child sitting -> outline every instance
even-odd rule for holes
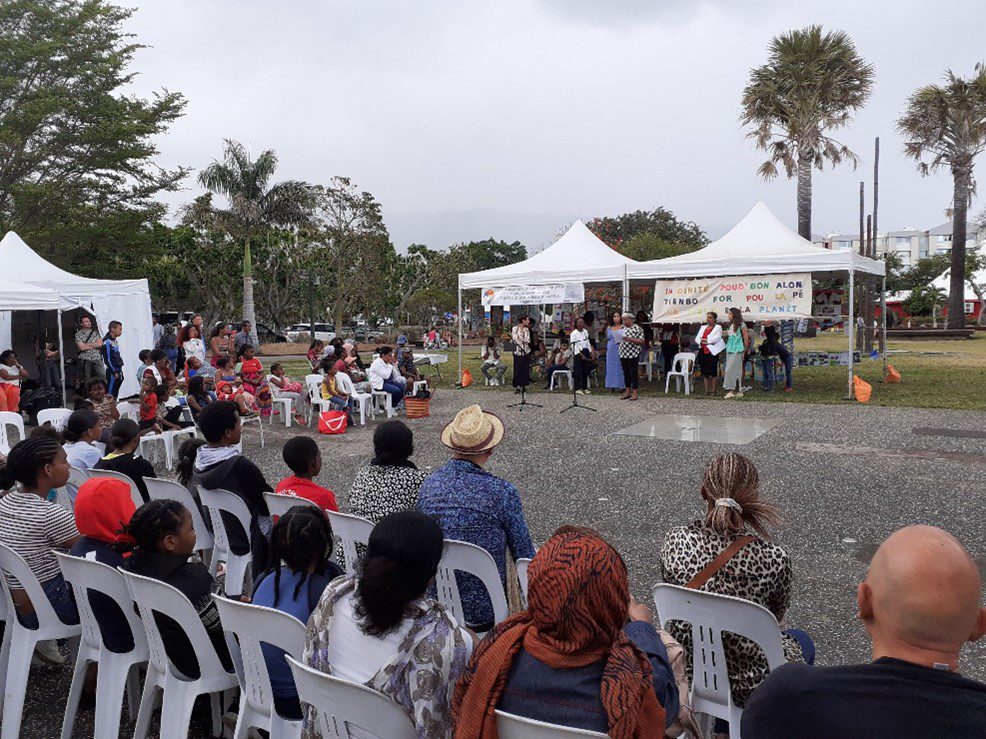
[[[274,362],[271,367],[271,372],[267,379],[274,398],[291,398],[295,421],[301,425],[305,424],[305,412],[307,408],[307,395],[301,382],[292,381],[286,374],[281,362]]]
[[[138,354],[138,358],[141,363],[137,375],[139,377],[143,377],[146,371],[150,369],[154,365],[150,360],[151,349],[143,349]]]
[[[87,406],[94,410],[99,418],[101,430],[100,441],[107,445],[109,440],[111,427],[120,417],[115,398],[108,394],[106,382],[98,378],[93,378],[87,387]]]
[[[213,577],[201,560],[189,560],[195,549],[196,537],[190,513],[180,502],[172,500],[152,500],[135,511],[125,531],[135,541],[136,547],[125,567],[127,571],[157,579],[178,589],[192,604],[200,618],[223,666],[231,671],[232,665],[221,622],[212,595],[223,591],[223,578]],[[196,679],[201,675],[194,650],[184,630],[170,618],[154,615],[163,641],[166,654],[174,666],[187,678]]]
[[[322,399],[330,401],[330,408],[346,412],[348,425],[353,425],[353,419],[351,410],[352,402],[352,383],[341,382],[339,378],[345,376],[344,372],[340,371],[340,367],[345,368],[344,361],[332,361],[330,357],[322,363],[325,374],[320,390]]]
[[[254,604],[276,609],[294,616],[303,623],[307,623],[328,583],[343,574],[339,566],[330,560],[333,547],[332,530],[325,516],[309,506],[301,505],[292,508],[279,519],[272,530],[271,549],[273,568],[258,578],[252,600]],[[300,720],[302,716],[297,690],[282,650],[265,643],[262,647],[272,688],[274,709],[283,717],[292,720]],[[296,437],[287,443],[300,439],[311,440],[306,437]]]
[[[244,390],[254,396],[259,412],[266,417],[270,414],[271,405],[271,397],[270,390],[265,380],[263,364],[255,356],[255,348],[249,344],[245,344],[238,349],[239,362],[236,369],[243,383]]]
[[[236,403],[241,415],[248,416],[256,415],[256,399],[244,389],[242,379],[230,370],[230,358],[222,357],[217,360],[216,391],[217,399]]]
[[[285,463],[292,470],[293,474],[281,480],[276,486],[275,493],[304,498],[317,504],[322,510],[339,511],[334,492],[317,484],[312,480],[321,472],[322,460],[319,448],[315,440],[307,436],[295,436],[288,440],[283,447],[282,454]]]
[[[200,375],[195,375],[189,381],[186,398],[186,402],[192,413],[193,418],[197,418],[199,413],[212,399],[206,389],[205,378]]]

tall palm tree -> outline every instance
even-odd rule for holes
[[[251,322],[256,337],[256,322],[252,272],[251,240],[259,237],[264,230],[272,226],[285,227],[302,225],[308,221],[313,199],[310,185],[299,181],[289,180],[269,185],[278,163],[276,153],[270,149],[263,151],[254,161],[240,142],[225,139],[222,161],[216,160],[200,172],[198,179],[201,185],[210,191],[225,197],[229,204],[228,210],[214,209],[213,214],[220,225],[235,239],[243,241],[243,301],[242,318]]]
[[[922,176],[948,166],[953,177],[952,236],[950,281],[947,324],[949,328],[962,328],[964,324],[964,285],[966,265],[967,212],[970,196],[974,189],[973,173],[975,157],[986,148],[986,65],[978,63],[971,79],[961,78],[947,70],[945,85],[926,85],[916,90],[909,98],[906,110],[897,122],[897,128],[905,139],[904,152],[917,161]]]
[[[804,29],[791,31],[771,39],[767,63],[752,70],[742,98],[741,124],[753,128],[748,134],[759,149],[768,152],[768,158],[757,171],[766,181],[778,176],[778,165],[782,165],[788,178],[797,177],[798,232],[803,237],[811,241],[812,168],[822,169],[827,160],[834,166],[846,159],[856,167],[859,158],[846,146],[830,137],[827,132],[846,126],[851,118],[850,114],[863,106],[870,96],[873,82],[873,67],[859,55],[850,37],[843,31],[823,32],[820,26],[814,25]]]

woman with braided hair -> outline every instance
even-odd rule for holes
[[[627,569],[620,555],[594,530],[566,525],[556,531],[534,557],[529,567],[529,608],[498,624],[477,647],[466,673],[456,686],[453,704],[456,739],[484,739],[497,737],[494,709],[550,723],[605,733],[614,739],[659,739],[678,716],[678,692],[666,651],[652,623],[650,609],[637,603],[630,594]]]
[[[72,512],[46,499],[50,490],[65,486],[69,476],[69,465],[66,453],[57,439],[49,435],[36,435],[22,441],[13,446],[0,470],[0,489],[9,490],[0,500],[0,541],[22,557],[40,583],[55,612],[64,623],[79,624],[78,610],[61,572],[52,549],[70,549],[80,537]],[[35,609],[18,580],[6,577],[20,621],[31,628],[37,628]],[[49,661],[59,661],[54,653],[45,652],[42,656]]]
[[[662,580],[669,583],[748,600],[767,608],[781,623],[789,605],[793,577],[790,558],[786,551],[770,540],[770,529],[779,523],[780,517],[775,507],[760,498],[759,475],[755,464],[743,455],[732,452],[715,457],[704,473],[700,495],[705,503],[705,519],[668,531],[661,553]],[[733,699],[741,707],[770,670],[766,658],[753,642],[742,637],[725,634],[723,642]],[[795,628],[781,632],[786,661],[814,663],[814,645],[808,634]],[[691,626],[672,620],[667,629],[691,654]],[[717,568],[713,568],[714,561],[732,547],[732,554]],[[728,732],[728,723],[716,720],[716,733]],[[685,661],[691,672],[691,657]]]
[[[333,543],[332,530],[324,513],[312,506],[303,504],[293,507],[280,517],[272,529],[271,546],[271,560],[275,565],[257,579],[252,602],[257,605],[273,608],[289,614],[306,624],[328,584],[344,572],[331,558]],[[299,720],[303,718],[297,691],[289,668],[283,658],[284,651],[265,643],[262,647],[272,687],[275,709],[284,719]]]

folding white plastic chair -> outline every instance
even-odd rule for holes
[[[136,422],[139,422],[139,404],[129,401],[127,401],[118,403],[116,407],[121,418],[127,418]]]
[[[238,677],[224,668],[199,616],[187,598],[177,589],[161,581],[125,571],[120,571],[140,614],[149,649],[149,661],[134,736],[139,739],[147,736],[157,690],[163,690],[160,729],[160,739],[184,739],[188,736],[192,707],[198,695],[212,693],[212,734],[219,737],[221,729],[221,708],[220,693],[238,687]],[[200,674],[197,680],[181,674],[168,658],[162,637],[155,618],[155,613],[169,617],[184,631],[192,647]]]
[[[264,498],[268,506],[268,510],[271,516],[282,516],[293,507],[301,505],[309,505],[319,510],[321,510],[317,504],[310,500],[298,496],[281,494],[270,492],[264,492]]]
[[[110,470],[91,468],[88,472],[89,479],[97,477],[116,479],[126,483],[129,487],[132,500],[137,508],[143,505],[145,501],[139,488],[133,480],[128,476],[122,473]]]
[[[149,653],[143,626],[134,610],[132,598],[123,577],[116,569],[96,561],[55,552],[65,579],[72,587],[80,615],[81,639],[63,721],[61,739],[71,739],[82,690],[89,663],[98,663],[94,737],[118,737],[123,697],[126,692],[130,718],[136,720],[140,689],[138,666],[148,661]],[[118,604],[133,636],[134,646],[129,652],[121,653],[112,651],[105,646],[97,619],[92,610],[89,594],[93,592],[102,593]]]
[[[89,477],[88,471],[74,466],[70,465],[69,478],[65,486],[59,490],[57,497],[57,502],[70,510],[74,510],[74,502],[80,487]],[[66,505],[66,497],[68,500],[68,505]],[[64,490],[65,496],[61,495]]]
[[[424,380],[414,381],[412,385],[411,396],[416,395],[419,389],[428,389],[428,383],[427,379],[422,379]]]
[[[668,393],[671,379],[674,378],[676,385],[676,392],[681,392],[681,387],[682,379],[684,382],[684,392],[687,396],[691,391],[691,383],[696,354],[688,352],[683,352],[675,354],[672,364],[671,371],[666,373],[666,383],[665,392]]]
[[[70,409],[62,408],[48,408],[42,410],[37,413],[37,421],[38,427],[46,423],[50,424],[55,431],[63,431],[72,412]]]
[[[186,436],[189,438],[195,438],[197,431],[196,426],[189,426],[184,428],[164,430],[162,435],[164,438],[166,449],[166,456],[169,468],[174,466],[177,460],[177,456],[175,448],[176,441],[179,437]],[[261,431],[262,447],[263,445],[263,435]]]
[[[13,445],[8,434],[8,426],[14,426],[19,432],[18,441],[23,441],[26,437],[23,418],[19,413],[8,411],[0,411],[0,452],[4,455],[8,454]]]
[[[533,558],[520,558],[515,561],[515,565],[517,573],[523,604],[526,608],[527,603],[528,589],[528,568]]]
[[[713,717],[729,721],[729,737],[739,739],[742,709],[733,703],[722,640],[723,631],[745,637],[756,643],[765,654],[771,671],[785,663],[780,631],[776,620],[772,613],[759,605],[743,599],[701,591],[659,582],[652,591],[660,625],[670,620],[680,620],[690,624],[693,650],[692,659],[693,675],[691,697],[691,705],[704,735],[709,735]]]
[[[218,561],[214,561],[212,554],[214,543],[213,534],[205,522],[198,505],[188,490],[178,482],[166,479],[143,477],[150,499],[173,500],[180,502],[190,513],[194,530],[196,535],[196,550],[202,553],[204,562],[209,564],[211,573],[215,576],[218,566]]]
[[[638,362],[638,371],[641,366],[645,367],[648,382],[653,382],[653,375],[654,355],[655,351],[654,347],[650,347],[641,352]]]
[[[240,416],[241,428],[250,425],[257,425],[260,438],[260,444],[262,448],[265,446],[264,429],[262,421],[262,416],[258,414],[254,416]]]
[[[371,394],[374,407],[374,413],[383,411],[388,419],[396,415],[396,410],[393,406],[392,397],[389,393],[383,390],[373,390]]]
[[[170,453],[170,448],[164,433],[148,433],[139,437],[138,453],[150,460],[157,461],[157,456],[155,444],[159,441],[164,452],[165,464],[169,469],[173,465]]]
[[[350,727],[356,727],[381,739],[414,739],[417,735],[414,724],[400,706],[387,697],[370,688],[323,673],[299,662],[289,657],[285,658],[291,668],[301,703],[311,705],[316,711],[317,728],[323,739],[351,739]]]
[[[234,494],[226,490],[218,489],[212,490],[199,486],[200,501],[208,511],[212,525],[214,545],[212,555],[212,564],[217,566],[219,561],[226,561],[226,593],[231,596],[239,596],[244,594],[244,587],[252,558],[250,550],[243,554],[234,554],[229,545],[229,537],[221,512],[225,511],[237,519],[245,532],[249,541],[251,526],[251,516],[245,502]],[[250,588],[248,586],[245,593],[249,595]]]
[[[375,420],[375,410],[373,402],[373,398],[370,393],[360,392],[354,392],[351,396],[354,406],[359,413],[360,425],[365,425],[366,421],[366,416],[369,415],[371,420]]]
[[[234,738],[246,737],[250,727],[265,729],[273,738],[290,739],[301,735],[302,722],[282,718],[275,709],[269,674],[261,644],[265,643],[285,651],[287,655],[300,659],[306,636],[306,626],[291,615],[275,609],[230,600],[216,595],[214,596],[236,669],[240,687],[240,699]]]
[[[495,560],[485,549],[469,543],[455,540],[444,540],[443,553],[436,576],[437,599],[452,612],[459,624],[467,624],[455,575],[456,571],[470,574],[482,581],[487,591],[494,610],[494,626],[504,620],[508,614],[508,606],[504,589]]]
[[[355,565],[359,558],[355,544],[368,544],[369,537],[374,525],[372,521],[353,515],[330,511],[326,511],[334,536],[339,539],[344,558],[344,566],[347,573],[352,575],[355,571]]]
[[[0,544],[0,580],[6,602],[7,617],[0,654],[0,675],[4,675],[3,711],[0,723],[0,739],[15,739],[19,736],[26,690],[31,661],[36,645],[42,641],[79,637],[81,633],[80,625],[67,625],[59,619],[36,577],[22,558],[7,546]],[[39,626],[36,630],[25,627],[16,616],[12,595],[6,579],[7,574],[18,581],[34,607]]]
[[[573,384],[573,377],[572,370],[565,370],[557,370],[553,372],[550,381],[549,390],[554,390],[556,382],[560,388],[561,386],[561,378],[566,379],[570,390]]]
[[[330,410],[330,401],[322,398],[320,389],[325,376],[318,374],[308,374],[305,379],[309,400],[309,413],[308,424],[311,425],[312,420],[323,411]]]
[[[605,739],[609,735],[593,731],[573,728],[543,722],[507,713],[500,710],[495,710],[497,733],[500,739],[570,739],[574,737],[595,737]]]
[[[285,427],[291,427],[292,408],[293,400],[292,398],[274,396],[271,398],[272,402],[270,417],[270,424],[273,426],[275,414],[280,413],[283,418]]]

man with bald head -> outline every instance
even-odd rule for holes
[[[834,667],[814,667],[789,662],[771,673],[752,695],[743,712],[742,735],[759,739],[827,738],[841,735],[874,738],[986,736],[986,685],[959,675],[959,655],[963,645],[986,635],[986,608],[981,606],[982,578],[969,552],[947,532],[931,526],[909,526],[894,533],[880,546],[873,558],[865,581],[858,586],[858,616],[872,637],[872,663]]]

